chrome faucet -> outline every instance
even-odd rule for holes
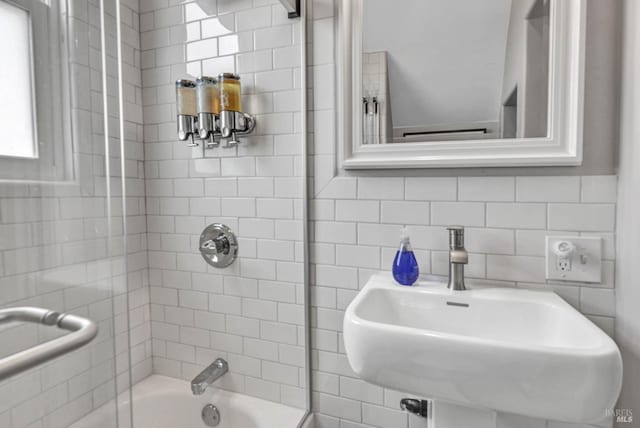
[[[193,395],[200,395],[204,393],[209,386],[228,371],[228,364],[223,358],[218,358],[191,381],[191,387]]]
[[[466,290],[464,282],[464,265],[468,263],[468,254],[464,246],[464,228],[461,226],[450,226],[446,229],[449,231],[449,273],[448,288],[452,290]]]

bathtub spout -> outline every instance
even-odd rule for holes
[[[204,393],[209,386],[228,371],[228,364],[223,358],[218,358],[209,366],[194,378],[191,382],[191,387],[193,395],[200,395]]]

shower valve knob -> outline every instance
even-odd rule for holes
[[[200,236],[199,250],[204,260],[213,267],[222,268],[227,267],[235,261],[238,253],[238,245],[236,237],[230,228],[221,224],[216,223],[207,226]]]

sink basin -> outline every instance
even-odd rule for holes
[[[607,409],[612,409],[619,395],[622,382],[622,361],[618,348],[610,337],[553,292],[495,287],[474,288],[464,291],[451,291],[441,282],[420,281],[412,287],[398,286],[388,273],[373,276],[347,309],[344,322],[344,339],[348,360],[355,373],[368,382],[429,398],[552,420],[585,423],[603,421]]]

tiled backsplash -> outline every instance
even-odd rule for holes
[[[290,20],[277,0],[226,0],[179,3],[141,0],[143,98],[144,102],[147,206],[154,372],[189,380],[220,355],[229,361],[229,372],[216,384],[222,387],[298,407],[305,407],[305,329],[303,277],[302,168],[303,136],[301,132],[302,101],[301,74],[302,55],[299,20]],[[209,75],[235,71],[241,75],[244,111],[257,115],[257,130],[236,148],[207,150],[203,159],[201,148],[192,150],[176,140],[174,80],[186,76]],[[235,263],[222,271],[208,266],[198,252],[198,238],[205,226],[217,222],[229,225],[239,237],[239,256]]]

